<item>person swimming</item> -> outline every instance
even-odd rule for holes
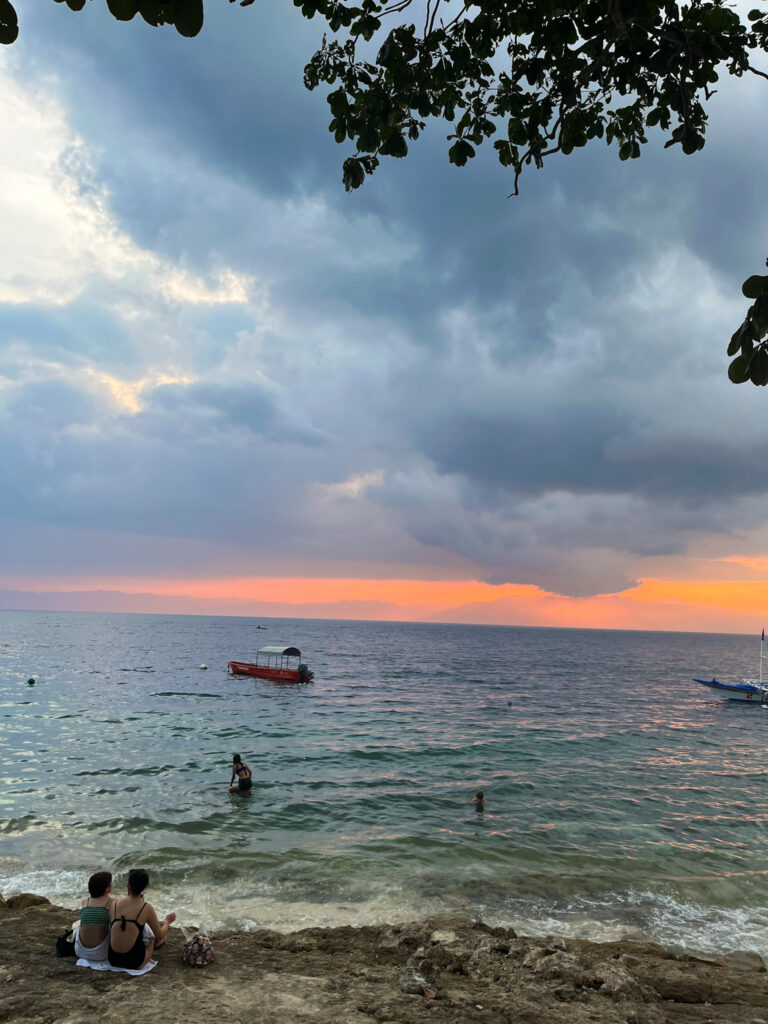
[[[478,791],[473,799],[473,802],[477,811],[480,812],[484,810],[484,795],[483,791]]]
[[[232,773],[229,786],[229,794],[239,793],[244,796],[250,796],[252,788],[252,775],[251,770],[247,764],[242,761],[239,754],[234,754],[233,758]],[[236,775],[238,779],[237,785],[233,785]]]

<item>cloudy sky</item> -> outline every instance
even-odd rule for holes
[[[768,604],[768,392],[727,382],[725,344],[747,309],[739,286],[768,256],[765,116],[768,82],[725,80],[712,103],[708,146],[693,158],[653,143],[639,160],[625,164],[601,144],[528,173],[517,199],[490,148],[462,170],[449,166],[441,125],[416,144],[407,160],[387,160],[361,191],[347,195],[339,182],[345,149],[333,143],[324,95],[302,88],[302,67],[320,41],[322,25],[305,21],[291,4],[210,4],[204,33],[192,41],[136,21],[118,25],[96,1],[76,15],[60,3],[21,3],[21,39],[0,52],[0,607],[78,607],[759,632]]]

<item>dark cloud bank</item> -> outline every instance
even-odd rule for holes
[[[462,172],[448,166],[441,129],[434,129],[406,162],[389,161],[361,192],[346,196],[340,186],[341,151],[326,133],[326,103],[301,89],[301,66],[316,43],[316,28],[291,11],[214,10],[203,37],[193,43],[137,25],[118,26],[94,5],[78,16],[50,4],[31,11],[13,71],[17,81],[33,80],[44,66],[60,78],[63,109],[91,155],[94,186],[104,190],[116,228],[167,265],[205,277],[225,267],[251,281],[249,301],[213,304],[147,300],[140,333],[121,314],[120,280],[93,281],[66,307],[0,305],[5,393],[0,420],[0,512],[15,529],[20,522],[44,546],[52,526],[236,542],[252,553],[246,570],[257,571],[262,558],[326,558],[342,567],[351,560],[473,567],[480,579],[529,583],[575,595],[623,590],[639,557],[681,553],[702,534],[729,535],[761,524],[768,434],[762,392],[727,384],[724,345],[743,312],[737,286],[763,259],[767,207],[762,200],[766,142],[751,131],[764,97],[752,83],[725,83],[713,105],[709,145],[696,159],[651,147],[639,162],[619,164],[615,152],[594,148],[528,175],[521,199],[506,200],[511,181],[487,152]],[[75,372],[92,365],[121,379],[138,380],[153,360],[185,369],[184,379],[143,388],[137,410],[116,406]],[[86,544],[79,555],[83,571],[111,571],[115,565],[90,563]],[[41,369],[39,360],[73,371],[69,375]],[[22,569],[7,547],[3,564]],[[748,141],[750,159],[733,158]]]

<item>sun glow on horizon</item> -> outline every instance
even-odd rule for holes
[[[88,610],[101,610],[99,595],[118,594],[131,601],[129,611],[173,609],[208,614],[251,614],[280,616],[451,621],[484,624],[616,629],[649,629],[747,633],[762,627],[762,608],[768,608],[768,581],[722,581],[648,578],[621,592],[578,597],[554,593],[530,584],[492,584],[477,580],[438,580],[329,577],[240,577],[190,580],[146,577],[129,579],[111,576],[99,577],[34,579],[0,578],[0,587],[36,593],[89,596]]]
[[[476,580],[436,580],[291,577],[243,577],[212,579],[175,579],[107,577],[98,576],[74,579],[51,577],[28,582],[23,588],[37,592],[53,589],[62,592],[89,590],[116,590],[130,594],[146,594],[214,600],[297,602],[378,601],[404,605],[452,605],[493,602],[503,597],[532,597],[543,592],[533,584],[491,584]],[[23,580],[0,578],[0,585],[22,588]]]

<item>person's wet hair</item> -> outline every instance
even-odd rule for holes
[[[240,763],[241,761],[241,756],[238,754],[234,754],[233,757],[233,763]]]
[[[148,872],[144,869],[140,869],[134,868],[129,871],[128,878],[128,885],[130,886],[132,894],[138,896],[142,895],[143,891],[149,884],[149,879]]]
[[[88,881],[88,890],[91,897],[98,898],[104,895],[112,880],[112,873],[105,871],[101,871],[93,874]]]

